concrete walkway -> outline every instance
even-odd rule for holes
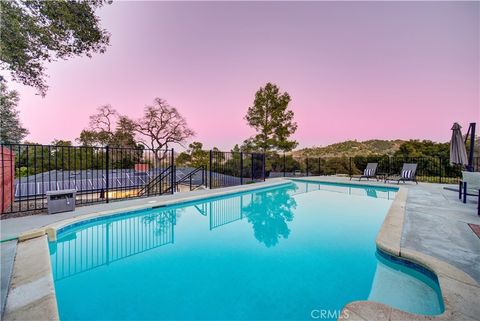
[[[0,316],[2,316],[5,307],[6,299],[10,282],[11,274],[13,269],[13,265],[16,251],[17,240],[10,241],[1,243],[0,244],[1,259],[0,278]]]
[[[402,237],[402,246],[421,252],[445,261],[466,272],[480,284],[480,239],[467,224],[469,223],[480,225],[480,218],[477,214],[477,204],[476,197],[470,197],[466,205],[458,199],[458,193],[453,191],[444,189],[446,185],[434,184],[421,184],[417,186],[409,185],[406,209],[406,215]]]

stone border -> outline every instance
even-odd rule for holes
[[[367,301],[357,301],[347,304],[343,309],[339,319],[344,320],[376,321],[453,320],[472,321],[477,320],[480,313],[480,307],[477,302],[480,295],[480,288],[476,281],[464,272],[442,261],[419,252],[401,247],[401,241],[407,196],[407,190],[397,185],[385,184],[366,181],[361,182],[351,181],[345,184],[358,185],[366,185],[399,188],[376,239],[377,247],[388,254],[402,258],[424,267],[437,275],[444,302],[445,310],[443,314],[436,316],[427,316],[408,313],[377,302]],[[33,230],[22,234],[18,237],[19,243],[15,260],[13,273],[4,316],[4,320],[59,320],[49,254],[47,234],[50,240],[56,240],[57,230],[67,226],[94,218],[111,216],[117,214],[152,208],[152,204],[142,205],[84,215],[54,223],[44,228]],[[222,191],[212,190],[205,193],[156,203],[154,207],[158,206],[175,205],[207,198],[224,196],[235,193],[289,184],[283,179],[259,184],[246,185]],[[337,182],[339,181],[323,177],[297,178],[302,181],[323,182]],[[296,178],[285,178],[290,181]]]
[[[59,320],[53,277],[48,246],[47,235],[30,239],[27,241],[18,243],[10,286],[8,293],[3,320],[7,321],[14,320]]]

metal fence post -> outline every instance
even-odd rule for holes
[[[171,164],[170,164],[172,169],[171,174],[171,194],[174,194],[174,188],[176,177],[176,167],[174,163],[174,150],[172,147],[171,152]]]
[[[209,161],[209,181],[210,189],[212,189],[212,170],[213,156],[213,152],[214,151],[210,150]]]
[[[469,129],[467,133],[467,139],[468,137],[468,133],[470,133],[470,145],[468,159],[468,163],[467,170],[471,172],[475,171],[474,170],[474,163],[473,165],[475,150],[475,137],[476,127],[476,123],[470,123],[469,125]]]
[[[349,157],[349,175],[351,178],[352,174],[352,159],[353,158]]]
[[[253,182],[254,180],[254,155],[255,154],[251,153],[251,176]]]
[[[263,162],[262,166],[263,165],[262,167],[263,181],[265,181],[265,162],[266,164],[265,154],[263,154],[263,158],[262,161],[263,159],[262,164]]]
[[[243,184],[243,153],[241,150],[240,155],[240,182],[242,186]]]
[[[286,160],[285,151],[283,154],[283,177],[287,176],[286,175]]]
[[[109,203],[109,146],[107,145],[105,149],[106,151],[106,184],[105,193],[106,203]]]
[[[439,157],[439,181],[441,185],[442,182],[442,170],[443,166],[442,157]]]

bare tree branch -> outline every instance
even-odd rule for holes
[[[144,116],[140,119],[134,122],[134,129],[137,134],[137,141],[152,149],[158,158],[162,158],[160,151],[168,148],[170,144],[177,144],[184,146],[188,138],[194,136],[194,131],[189,128],[185,119],[178,111],[175,107],[170,106],[166,101],[155,97],[153,105],[146,106],[144,110]]]
[[[117,118],[119,117],[118,113],[110,104],[106,104],[97,108],[98,113],[90,116],[90,120],[89,124],[90,130],[107,133],[110,135],[113,135],[112,123],[115,123]]]

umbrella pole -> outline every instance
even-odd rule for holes
[[[474,170],[473,161],[474,154],[475,148],[475,137],[476,123],[470,123],[469,128],[467,134],[467,138],[470,133],[470,147],[468,161],[468,165],[467,170],[471,172]]]

